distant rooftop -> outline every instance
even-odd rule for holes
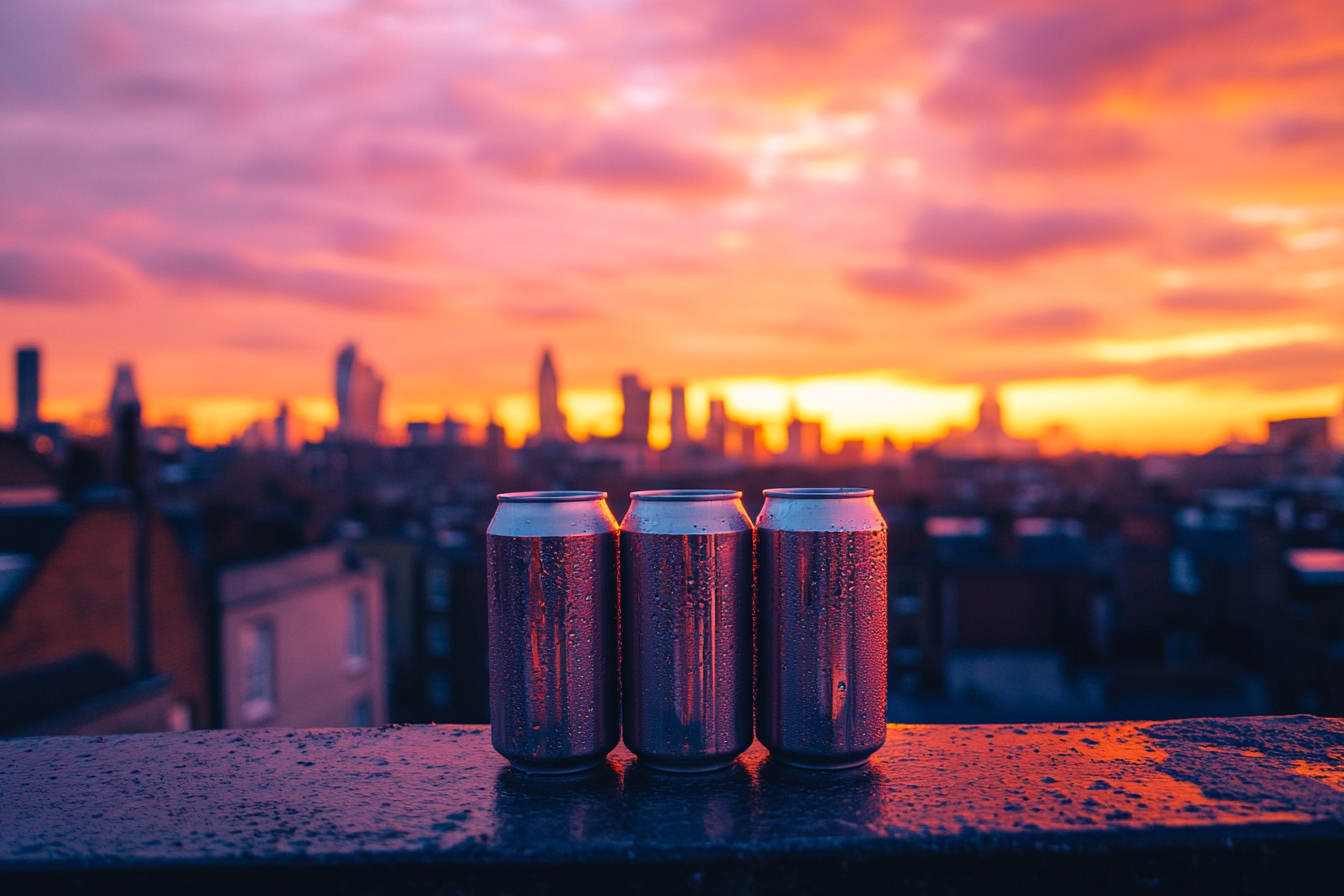
[[[310,548],[266,559],[236,564],[223,569],[219,575],[219,600],[225,604],[257,598],[276,590],[335,577],[347,571],[345,549],[337,544]]]

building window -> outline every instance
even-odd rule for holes
[[[244,623],[240,629],[239,640],[241,665],[243,672],[243,692],[242,715],[245,724],[255,724],[273,715],[275,711],[275,645],[274,626],[270,620],[258,620]]]
[[[446,619],[430,619],[426,625],[426,649],[429,655],[436,658],[444,658],[451,655],[451,632],[449,624]]]
[[[451,679],[448,673],[440,671],[428,673],[426,681],[426,698],[431,707],[438,709],[444,709],[450,705],[452,696]]]
[[[448,613],[451,608],[448,571],[440,567],[435,567],[428,571],[427,582],[426,601],[428,609],[435,612]]]
[[[373,725],[373,703],[371,697],[365,696],[356,701],[351,707],[350,716],[350,725],[354,727],[368,727]]]
[[[368,600],[363,590],[356,590],[349,595],[347,601],[346,652],[345,667],[348,672],[355,673],[363,671],[367,667],[369,658],[368,615]]]

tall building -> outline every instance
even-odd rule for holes
[[[820,422],[803,420],[798,417],[795,409],[791,414],[791,419],[787,426],[788,441],[785,456],[791,463],[814,463],[821,457],[821,448],[822,426]]]
[[[982,400],[980,404],[977,431],[991,438],[1004,435],[1002,410],[995,387],[987,386],[983,389]]]
[[[128,363],[117,364],[114,383],[108,406],[108,423],[113,436],[114,468],[116,472],[116,480],[119,484],[134,489],[139,487],[141,480],[141,404],[135,385],[132,365]]]
[[[705,445],[714,456],[724,456],[726,449],[726,434],[728,421],[724,399],[719,398],[710,399],[708,420],[706,426]]]
[[[621,389],[623,401],[622,429],[620,436],[621,441],[636,444],[647,445],[650,423],[651,390],[641,385],[637,373],[628,373],[621,376]]]
[[[358,543],[361,554],[375,559],[383,566],[387,613],[387,641],[391,721],[395,722],[482,723],[488,721],[488,694],[485,557],[464,533],[436,525],[434,535],[428,538],[397,536],[367,539]],[[460,534],[462,543],[447,547],[443,543]]]
[[[109,423],[115,427],[120,419],[125,408],[133,406],[137,407],[137,416],[140,403],[134,380],[133,366],[128,363],[121,363],[116,366],[114,383],[108,405],[108,415]]]
[[[976,427],[970,431],[954,428],[934,446],[937,453],[948,457],[1015,459],[1038,456],[1039,448],[1035,440],[1020,439],[1007,435],[1004,429],[1002,409],[995,386],[986,385],[983,390]]]
[[[347,440],[362,441],[375,441],[380,428],[380,411],[384,382],[370,365],[359,357],[356,346],[352,343],[344,347],[338,356],[336,368],[336,398],[338,410],[338,433]]]
[[[740,457],[743,463],[750,465],[759,465],[768,461],[769,453],[765,443],[763,426],[759,424],[741,424],[741,444]]]
[[[277,453],[284,454],[288,452],[289,428],[289,411],[287,402],[282,401],[279,405],[277,414],[274,420],[274,429]]]
[[[1330,451],[1330,417],[1308,417],[1268,421],[1268,438],[1266,446],[1269,451],[1315,451],[1324,453]]]
[[[685,391],[684,386],[678,384],[670,387],[671,406],[670,419],[670,428],[671,432],[670,447],[679,449],[691,444],[687,425]]]
[[[540,424],[538,441],[544,443],[568,442],[569,438],[567,431],[567,417],[558,405],[558,380],[550,349],[546,348],[542,354],[538,383],[538,401]]]
[[[34,429],[40,421],[39,411],[40,393],[40,352],[36,346],[21,346],[16,352],[16,413],[15,430],[28,431]]]

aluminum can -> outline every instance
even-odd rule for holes
[[[845,768],[863,764],[884,743],[886,731],[887,528],[868,488],[792,488],[764,490],[765,501],[758,519],[758,660],[757,736],[776,759],[807,768]]]
[[[599,766],[618,741],[618,597],[616,575],[617,524],[601,492],[550,491],[502,494],[487,533],[487,575],[491,738],[495,749],[521,771],[540,774],[564,774]]]
[[[664,771],[698,772],[726,767],[752,743],[753,611],[753,556],[754,528],[741,503],[741,492],[718,490],[635,491],[621,530],[622,642],[625,745],[647,766]]]

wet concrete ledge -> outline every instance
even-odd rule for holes
[[[1169,722],[1008,726],[890,726],[886,746],[868,768],[841,773],[799,772],[772,763],[758,745],[726,772],[690,777],[652,773],[619,749],[604,770],[581,777],[537,779],[516,774],[490,749],[488,728],[415,726],[368,729],[218,731],[94,738],[34,738],[0,742],[0,891],[168,892],[325,891],[329,893],[820,893],[872,888],[879,893],[1078,892],[1338,893],[1344,891],[1344,722],[1299,716]]]

